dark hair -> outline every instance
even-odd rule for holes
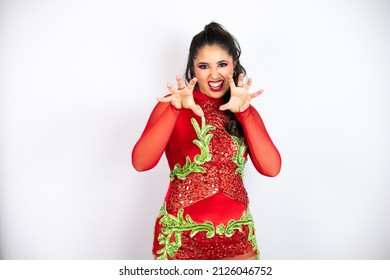
[[[194,62],[200,49],[205,46],[211,46],[216,45],[224,49],[233,59],[233,63],[235,64],[233,78],[236,84],[237,84],[239,73],[247,74],[245,68],[241,65],[239,60],[241,53],[241,48],[236,38],[231,34],[221,25],[215,22],[212,22],[205,26],[203,31],[194,36],[191,42],[185,74],[185,78],[187,83],[193,78],[195,77]],[[229,134],[245,139],[243,130],[241,125],[231,111],[227,110],[223,112],[228,116],[229,120],[225,125],[225,128]],[[230,88],[223,97],[223,103],[227,103],[230,98]]]

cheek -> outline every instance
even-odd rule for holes
[[[234,70],[233,66],[228,66],[230,67],[226,67],[226,72],[225,70],[226,75],[233,75]]]
[[[202,82],[203,80],[207,80],[207,74],[203,71],[196,71],[195,69],[195,76],[197,77],[198,81],[198,82]]]

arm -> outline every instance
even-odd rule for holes
[[[246,85],[243,84],[244,75],[240,73],[236,87],[232,76],[229,76],[229,83],[231,91],[231,96],[229,102],[220,106],[220,110],[229,110],[234,113],[241,124],[243,128],[246,140],[248,144],[251,159],[257,171],[266,176],[274,177],[280,172],[281,164],[281,159],[279,153],[268,134],[259,113],[250,105],[250,101],[261,94],[263,90],[258,91],[249,95],[249,90],[253,81],[249,78]]]
[[[159,102],[155,107],[140,138],[136,144],[132,152],[132,164],[137,171],[146,171],[156,166],[164,151],[168,142],[178,116],[180,111],[169,103],[165,103]]]
[[[202,110],[198,108],[193,99],[193,90],[197,81],[196,78],[192,79],[186,87],[180,76],[177,76],[178,90],[174,89],[170,84],[166,85],[171,92],[171,94],[162,98],[156,98],[159,102],[154,109],[142,134],[135,146],[132,153],[132,163],[135,169],[139,171],[145,171],[151,169],[157,164],[163,153],[168,143],[181,109],[183,108],[190,109],[197,115],[202,116],[203,114]]]
[[[234,113],[241,124],[243,128],[248,146],[249,146],[249,155],[257,171],[266,176],[274,177],[280,172],[281,164],[281,158],[279,153],[267,132],[261,117],[254,107],[250,105],[245,111]]]

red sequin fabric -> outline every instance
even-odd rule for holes
[[[212,195],[218,192],[221,192],[228,197],[240,202],[246,206],[248,203],[248,198],[247,193],[243,185],[242,180],[239,174],[233,174],[236,167],[230,168],[231,164],[213,163],[212,162],[203,164],[208,173],[191,173],[186,180],[182,181],[176,178],[172,183],[172,187],[170,199],[167,202],[167,208],[169,212],[173,212],[190,205],[196,202]]]
[[[182,234],[182,244],[183,244],[175,255],[175,259],[188,260],[213,260],[227,258],[245,254],[246,253],[252,251],[252,246],[248,238],[248,227],[244,226],[242,232],[237,232],[231,237],[227,237],[223,235],[217,235],[212,238],[207,238],[205,233],[201,232],[191,238],[189,231]]]

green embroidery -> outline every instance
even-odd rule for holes
[[[168,256],[173,257],[180,247],[182,243],[181,242],[181,233],[184,231],[191,230],[190,236],[191,238],[201,231],[207,231],[206,237],[211,238],[215,235],[215,231],[213,223],[209,221],[204,222],[203,224],[199,224],[194,222],[188,214],[186,216],[184,221],[183,214],[184,210],[182,209],[179,210],[176,217],[172,215],[167,212],[165,202],[160,210],[159,217],[163,216],[161,217],[160,223],[163,227],[158,237],[159,244],[164,246],[161,250],[157,251],[157,254],[160,255],[157,259],[163,260],[167,260]],[[174,235],[174,239],[175,240],[171,241],[172,235]]]
[[[207,239],[215,236],[215,234],[224,235],[227,237],[231,237],[234,233],[234,229],[242,233],[242,226],[247,225],[249,230],[248,239],[251,243],[253,252],[257,250],[257,258],[259,259],[260,255],[258,249],[255,235],[253,218],[249,211],[250,210],[244,211],[239,221],[230,220],[226,226],[221,223],[214,229],[214,224],[210,221],[207,221],[201,224],[195,223],[188,214],[183,219],[183,209],[179,210],[176,217],[168,213],[166,209],[166,204],[164,203],[160,210],[158,217],[162,217],[159,223],[163,226],[158,237],[159,244],[164,246],[163,248],[157,251],[158,256],[157,259],[162,260],[167,260],[168,256],[172,258],[182,245],[181,235],[183,231],[191,231],[190,236],[192,239],[198,232],[205,231]]]
[[[230,238],[233,234],[235,229],[239,230],[241,233],[242,229],[242,225],[247,225],[249,229],[249,233],[248,240],[251,241],[252,246],[254,249],[252,250],[256,250],[257,248],[256,240],[254,230],[254,223],[253,218],[251,214],[248,209],[248,211],[244,211],[242,216],[241,217],[239,221],[230,220],[226,228],[225,235]]]
[[[211,139],[213,135],[211,134],[206,134],[210,131],[215,129],[215,127],[211,125],[207,125],[206,122],[204,115],[201,119],[201,129],[195,118],[191,118],[191,122],[198,137],[198,139],[193,140],[193,143],[197,145],[201,149],[201,154],[196,155],[192,164],[188,155],[185,159],[186,162],[182,168],[180,164],[176,164],[170,174],[170,180],[173,181],[176,175],[179,180],[185,180],[188,175],[193,172],[199,172],[204,173],[206,172],[205,168],[199,166],[211,160],[212,156],[209,151],[209,144]]]
[[[237,170],[236,168],[235,174],[240,174],[241,178],[243,178],[244,174],[244,169],[246,161],[246,158],[244,158],[244,154],[246,150],[246,146],[244,140],[235,136],[232,135],[231,137],[236,144],[238,149],[236,154],[232,159],[232,160],[237,166]]]
[[[226,228],[224,224],[221,223],[221,224],[216,227],[216,233],[219,235],[223,235],[225,231],[225,227]]]
[[[243,214],[240,219],[239,221],[231,220],[229,221],[226,227],[225,234],[226,237],[231,237],[234,233],[235,229],[241,232],[242,232],[242,227],[243,225],[247,225],[249,230],[248,235],[248,241],[250,241],[252,246],[252,250],[257,252],[256,258],[259,259],[260,257],[260,253],[258,249],[257,244],[255,233],[253,217],[252,216],[248,208],[248,210],[243,212]]]

